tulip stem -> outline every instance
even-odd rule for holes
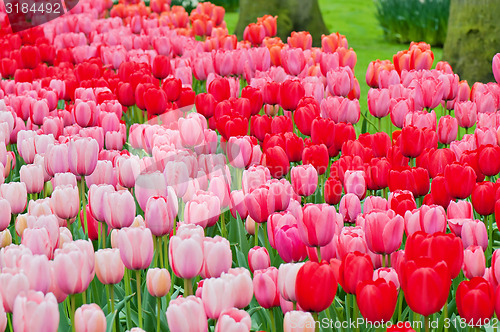
[[[185,278],[184,281],[184,297],[189,297],[187,296],[192,295],[192,279],[189,279]]]
[[[420,331],[421,327],[420,322],[421,322],[421,318],[419,313],[414,312],[413,316],[413,320],[414,326],[418,327],[418,331]]]
[[[142,328],[142,312],[141,293],[141,272],[140,270],[136,270],[136,280],[137,290],[138,310],[138,315],[139,327]]]
[[[382,118],[378,118],[378,132],[382,132]]]
[[[448,318],[448,299],[447,299],[444,305],[443,312],[444,318],[444,322],[446,322]],[[444,324],[444,332],[448,332],[448,329],[447,324]]]
[[[345,301],[346,320],[346,322],[348,323],[348,325],[351,319],[350,306],[350,294],[346,294]]]
[[[382,254],[382,267],[385,268],[386,266],[386,255],[384,254]]]
[[[160,332],[161,328],[160,322],[161,308],[161,297],[158,297],[157,300],[157,332]]]
[[[259,223],[255,223],[255,232],[254,237],[255,237],[254,241],[254,245],[257,246],[258,246],[258,235],[259,225],[260,225]]]
[[[72,327],[72,331],[74,332],[76,331],[75,320],[75,316],[76,304],[75,306],[76,295],[74,294],[72,294],[68,297],[70,297],[70,303],[71,307],[70,312],[70,318]]]
[[[352,295],[353,305],[353,320],[354,322],[357,322],[358,314],[358,311],[356,298],[354,294]],[[359,331],[359,327],[358,327],[357,323],[356,323],[355,327],[355,331]]]
[[[227,233],[225,219],[225,213],[223,213],[225,212],[221,213],[221,232],[222,237],[226,238],[227,237]]]
[[[493,231],[492,218],[488,215],[484,217],[485,219],[484,223],[487,225],[488,231],[488,246],[486,256],[486,260],[490,259],[492,253],[493,247]]]
[[[320,328],[319,327],[320,323],[319,325],[319,314],[317,312],[313,312],[312,315],[314,320],[314,324],[315,326],[314,331],[319,332]]]
[[[271,330],[272,332],[276,332],[276,328],[274,316],[273,308],[270,308],[268,309],[271,322]]]
[[[424,318],[425,332],[429,332],[430,330],[430,323],[429,316],[425,316]]]
[[[156,237],[156,241],[155,241],[157,245],[157,253],[159,256],[159,260],[160,262],[156,265],[162,268],[164,268],[163,251],[162,240],[160,237]],[[158,259],[158,256],[157,257]]]
[[[101,234],[102,241],[102,247],[103,249],[106,248],[106,224],[103,222],[99,223],[102,224],[102,229],[101,227],[102,235]]]
[[[130,280],[129,270],[125,268],[124,276],[125,281],[124,283],[126,297],[127,296],[131,295]],[[128,329],[132,328],[131,317],[130,301],[126,301],[126,313],[127,329]]]
[[[10,331],[12,332],[13,331],[12,320],[12,313],[7,313],[7,318],[9,330]]]
[[[166,235],[162,237],[162,240],[164,248],[164,268],[168,269],[168,243],[169,239],[167,235]]]
[[[86,206],[85,187],[85,183],[84,176],[81,176],[80,185],[81,197],[82,207],[84,226],[84,232],[87,236],[88,237],[89,236],[88,232],[88,228],[86,214]]]
[[[318,262],[321,263],[321,251],[319,246],[317,247],[316,248],[318,258]]]
[[[114,305],[114,285],[112,284],[108,285],[107,284],[109,291],[110,295],[109,296],[110,302],[111,312],[113,315],[115,310]],[[114,321],[112,322],[113,326],[113,332],[116,331],[116,322]]]

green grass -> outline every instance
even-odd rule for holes
[[[361,94],[360,103],[363,112],[367,109],[367,105],[366,98],[369,88],[366,84],[365,79],[366,70],[370,61],[378,59],[388,59],[392,60],[392,56],[399,51],[408,48],[409,44],[398,44],[389,42],[384,39],[383,30],[379,25],[376,18],[376,8],[373,0],[319,0],[320,8],[322,12],[324,20],[330,32],[339,32],[347,37],[349,47],[353,48],[357,55],[357,63],[355,69],[355,73],[360,83]],[[229,32],[234,31],[238,18],[238,13],[227,13],[225,17]],[[434,65],[442,58],[442,48],[432,47],[435,57]]]

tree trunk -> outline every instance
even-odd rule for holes
[[[318,0],[240,0],[240,4],[239,19],[237,24],[235,34],[241,39],[245,28],[249,23],[256,22],[256,18],[268,14],[278,16],[277,23],[278,36],[285,42],[292,31],[309,31],[313,38],[313,45],[317,46],[321,46],[321,35],[329,33],[324,22],[319,6]]]
[[[452,66],[455,72],[460,75],[461,79],[465,79],[471,84],[476,81],[485,82],[493,81],[492,66],[492,58],[500,49],[500,21],[497,16],[500,12],[500,0],[451,0],[450,5],[450,12],[447,35],[443,51],[443,59],[449,62]]]

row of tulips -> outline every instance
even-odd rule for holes
[[[433,53],[426,43],[413,43],[390,60],[372,62],[367,69],[368,105],[359,105],[360,85],[354,74],[356,55],[339,32],[321,38],[322,48],[314,48],[309,32],[293,32],[285,44],[275,36],[277,17],[265,16],[247,27],[241,42],[225,28],[223,8],[204,2],[190,13],[163,0],[155,0],[147,6],[142,2],[82,1],[71,13],[36,28],[14,34],[1,30],[0,133],[0,281],[0,330],[29,331],[154,331],[236,331],[275,330],[296,331],[385,328],[396,331],[429,328],[462,330],[468,326],[495,326],[494,313],[500,314],[498,228],[492,221],[500,219],[500,196],[496,179],[500,169],[500,85],[462,82],[447,62],[439,62],[433,70]],[[496,81],[500,82],[500,54],[495,55],[492,66]]]

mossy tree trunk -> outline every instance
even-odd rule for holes
[[[245,28],[249,23],[256,22],[256,18],[268,14],[278,16],[277,23],[278,31],[277,35],[285,42],[292,31],[309,31],[313,38],[313,45],[319,46],[321,42],[321,35],[329,33],[324,22],[319,6],[318,0],[240,0],[240,4],[239,19],[237,24],[235,34],[241,39]]]
[[[449,62],[452,66],[455,72],[460,75],[461,79],[465,79],[471,84],[477,81],[488,82],[493,80],[492,68],[491,64],[493,56],[500,51],[500,21],[498,16],[500,12],[500,0],[450,0],[450,12],[447,35],[443,51],[443,59]]]

